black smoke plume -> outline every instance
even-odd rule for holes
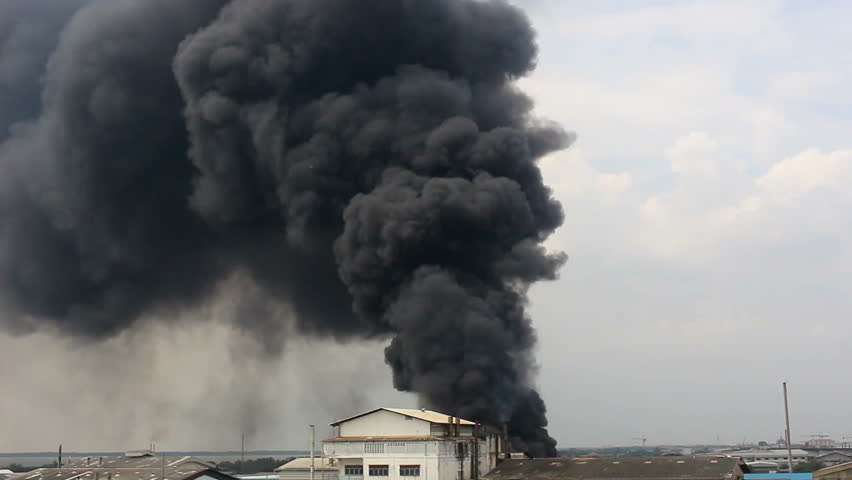
[[[525,310],[527,287],[535,281],[554,278],[565,257],[546,253],[541,243],[562,223],[563,211],[544,184],[535,160],[570,143],[568,133],[531,117],[532,103],[512,83],[532,70],[536,54],[533,31],[522,12],[502,1],[446,0],[100,0],[69,2],[63,11],[51,9],[55,2],[26,0],[44,10],[42,24],[53,33],[32,44],[19,41],[15,52],[32,61],[15,83],[1,88],[38,88],[38,95],[21,96],[22,106],[3,106],[2,125],[10,134],[0,148],[0,284],[6,328],[20,333],[46,327],[85,338],[105,338],[130,327],[143,316],[165,317],[207,301],[224,278],[236,272],[247,274],[269,297],[288,305],[300,333],[341,338],[392,338],[385,355],[399,389],[418,393],[427,406],[494,425],[508,422],[515,446],[536,456],[555,455],[555,441],[547,435],[544,403],[532,386],[534,332]],[[285,321],[260,314],[239,321],[264,338]],[[0,21],[5,66],[10,28]]]

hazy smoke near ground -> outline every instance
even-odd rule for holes
[[[531,386],[535,335],[525,311],[527,286],[538,280],[554,278],[565,257],[546,253],[541,244],[562,222],[562,211],[543,182],[535,160],[570,143],[570,134],[531,117],[532,104],[511,82],[533,69],[536,50],[531,26],[520,11],[500,1],[320,0],[112,0],[90,2],[68,22],[46,66],[37,119],[16,127],[0,149],[0,283],[7,327],[16,333],[48,328],[84,338],[107,338],[128,330],[144,316],[176,318],[172,313],[205,305],[226,279],[238,272],[263,293],[237,317],[237,325],[266,341],[263,351],[277,353],[289,328],[300,334],[339,338],[392,338],[385,355],[398,389],[416,392],[427,406],[488,423],[508,422],[516,446],[536,456],[555,454],[555,442],[547,435],[544,403]],[[287,309],[266,308],[264,296]]]

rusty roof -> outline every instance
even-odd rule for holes
[[[566,458],[505,460],[485,476],[486,480],[536,480],[629,479],[655,480],[672,479],[706,480],[731,478],[728,476],[741,468],[742,462],[739,458],[730,458],[706,456],[691,456],[689,457],[617,457],[572,459]]]
[[[383,410],[405,416],[415,418],[437,424],[449,424],[450,415],[424,409],[410,409],[388,408],[382,408],[374,409],[360,414],[337,421],[330,425],[336,426],[342,423]],[[463,419],[459,420],[462,425],[475,425],[475,422]]]

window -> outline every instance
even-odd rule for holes
[[[365,445],[365,453],[385,453],[384,443],[380,442],[366,442]]]
[[[344,468],[344,475],[349,476],[363,476],[363,465],[346,465]]]
[[[389,465],[369,465],[369,476],[380,476],[385,477],[389,476]]]
[[[407,477],[420,477],[420,465],[400,465],[400,476]]]
[[[457,452],[456,453],[458,457],[464,457],[466,454],[466,449],[467,445],[463,443],[458,443],[456,444],[457,448]]]

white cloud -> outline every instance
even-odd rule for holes
[[[717,157],[717,142],[705,132],[692,132],[687,135],[678,139],[675,143],[666,150],[665,155],[669,160],[673,171],[680,174],[687,175],[715,176],[718,172]]]
[[[819,97],[825,95],[828,90],[840,86],[840,79],[835,73],[827,71],[818,71],[806,72],[792,71],[778,74],[770,78],[768,82],[767,92],[769,96],[781,99],[805,99],[811,97]]]
[[[662,6],[653,6],[618,12],[577,18],[569,18],[562,23],[563,27],[572,33],[593,36],[612,36],[619,37],[641,35],[656,35],[667,33],[686,38],[694,38],[698,36],[732,36],[739,40],[749,40],[766,34],[772,27],[771,19],[775,15],[779,2],[769,1],[726,0],[703,0],[676,3]]]
[[[852,183],[852,150],[840,150],[824,153],[816,149],[810,149],[785,159],[772,166],[765,176],[758,179],[756,183],[761,192],[777,200],[791,200],[813,190],[820,188],[842,187],[845,192]]]
[[[803,357],[827,364],[843,364],[852,346],[852,299],[847,292],[852,280],[852,189],[850,146],[852,94],[840,86],[849,84],[848,55],[835,37],[849,34],[842,21],[849,11],[839,4],[772,1],[677,1],[643,7],[636,2],[540,2],[536,22],[541,28],[541,70],[521,85],[536,98],[539,112],[578,132],[578,149],[542,163],[545,176],[566,208],[566,223],[551,242],[571,256],[560,281],[534,288],[531,313],[540,329],[542,383],[554,432],[566,445],[627,444],[640,432],[657,442],[734,440],[776,438],[780,415],[767,405],[777,401],[780,380],[791,381],[799,428],[840,434],[836,419],[844,417],[852,388],[808,366]],[[609,177],[624,179],[613,195],[605,193]]]

